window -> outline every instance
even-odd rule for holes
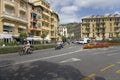
[[[110,31],[112,31],[112,25],[110,23]]]
[[[25,12],[20,12],[20,18],[25,20],[26,19],[25,14]]]
[[[42,8],[38,8],[37,11],[40,13],[42,13]]]
[[[32,10],[34,10],[34,6],[32,6]]]
[[[6,9],[5,13],[9,15],[11,15],[15,14],[15,12],[14,8],[9,7],[5,7],[5,11]]]
[[[41,23],[38,23],[38,27],[40,28],[41,27]]]
[[[113,37],[113,33],[109,33],[109,36],[110,38]]]
[[[111,21],[112,21],[111,17],[110,20]]]

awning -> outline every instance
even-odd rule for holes
[[[4,21],[3,25],[14,27],[15,25],[16,24],[5,22]]]
[[[27,37],[27,40],[33,41],[32,40],[36,41],[40,41],[44,40],[40,37]]]
[[[19,28],[26,29],[26,26],[19,26]]]
[[[32,12],[32,16],[37,16],[37,14],[33,13]]]
[[[6,38],[12,38],[12,34],[0,34],[0,37],[1,39]]]

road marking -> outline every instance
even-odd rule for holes
[[[107,56],[111,56],[115,55],[120,54],[120,53],[113,53],[111,54],[107,54]]]
[[[103,52],[97,52],[92,54],[104,54],[116,51],[120,51],[118,50],[111,50],[113,51]]]
[[[46,57],[35,59],[30,60],[21,62],[19,62],[12,64],[4,65],[0,66],[1,67],[5,67],[11,65],[15,65],[19,64],[32,62],[41,60],[45,60],[58,57],[68,55],[76,53],[82,51],[82,48],[81,50],[73,51],[75,52],[70,52],[58,55],[57,55]]]
[[[81,61],[81,59],[75,58],[69,58],[71,59],[67,59],[60,62],[60,63],[64,63],[69,62]]]
[[[111,64],[113,65],[106,66],[106,67],[99,70],[102,72],[103,72],[115,66],[115,64]]]
[[[69,47],[69,49],[74,48],[77,46],[72,46],[74,47]]]
[[[116,73],[119,74],[120,74],[120,70],[117,70]]]
[[[81,80],[92,80],[90,79],[94,80],[91,78],[93,78],[97,75],[93,73],[94,74],[91,74]]]

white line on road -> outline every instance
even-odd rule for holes
[[[68,59],[65,60],[59,62],[61,63],[63,63],[70,62],[81,61],[81,59],[75,58],[72,58]]]
[[[19,62],[12,64],[4,65],[0,66],[1,67],[3,67],[11,65],[15,65],[19,64],[32,62],[36,61],[49,59],[58,57],[68,55],[82,51],[82,48],[81,50],[73,51],[75,52],[70,52],[58,55],[57,55],[46,57],[35,59],[30,60],[21,62]]]
[[[69,47],[69,49],[74,48],[77,46],[72,46],[74,47]]]
[[[107,56],[111,56],[115,55],[120,54],[120,53],[113,53],[111,54],[107,54]]]
[[[109,52],[110,53],[111,52],[118,51],[120,50],[111,50],[113,51],[101,52],[97,52],[92,54],[105,54]]]

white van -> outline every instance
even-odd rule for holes
[[[80,44],[86,44],[90,42],[92,40],[88,38],[83,38],[85,39],[81,39],[77,42]]]

